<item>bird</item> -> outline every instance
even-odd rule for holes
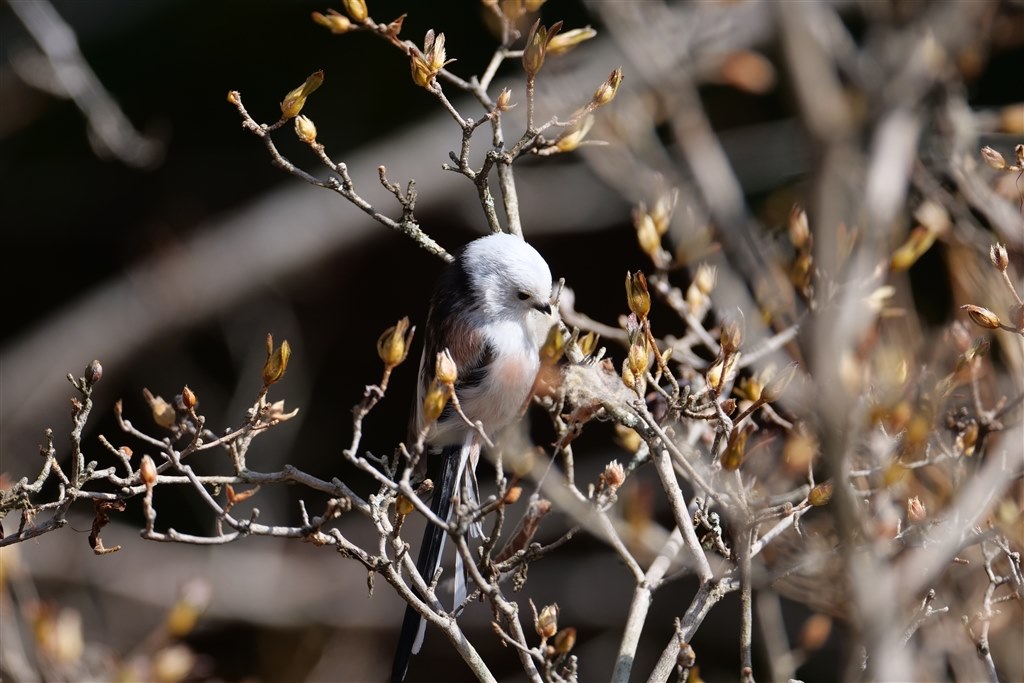
[[[439,519],[448,521],[456,491],[465,491],[463,501],[475,502],[475,462],[482,446],[482,436],[457,414],[450,401],[436,421],[428,425],[422,411],[423,399],[433,382],[437,354],[448,350],[458,372],[453,390],[466,417],[490,437],[516,421],[529,401],[540,366],[540,349],[558,317],[552,306],[552,278],[549,266],[539,252],[518,235],[496,233],[471,240],[439,276],[428,311],[425,339],[420,364],[417,402],[411,427],[418,434],[427,429],[428,456],[441,461],[430,509]],[[426,624],[412,606],[407,606],[392,668],[391,683],[403,682],[411,657],[421,649]],[[417,571],[428,585],[440,565],[446,530],[428,521],[418,555]],[[459,565],[456,569],[456,605],[465,594],[465,582]]]

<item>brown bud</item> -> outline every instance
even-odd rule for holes
[[[627,302],[630,309],[640,320],[644,320],[648,315],[651,305],[651,301],[646,278],[642,271],[638,270],[631,274],[627,272],[627,276],[625,282],[627,297]]]
[[[601,476],[602,480],[609,489],[614,492],[625,482],[625,472],[623,467],[616,459],[607,464]]]
[[[545,640],[555,635],[558,630],[557,624],[559,609],[557,604],[552,604],[544,607],[540,612],[535,621],[535,630],[540,637]]]
[[[925,520],[927,516],[926,508],[917,496],[908,499],[906,508],[908,521],[912,523],[919,523]]]
[[[522,62],[529,79],[533,80],[543,65],[549,42],[556,36],[562,25],[561,20],[548,28],[541,25],[539,18],[531,28],[528,34],[523,52]]]
[[[648,346],[645,338],[641,337],[632,343],[628,351],[627,364],[630,371],[634,377],[643,377],[646,373],[650,359]]]
[[[269,353],[262,372],[264,386],[268,387],[280,381],[283,377],[286,371],[290,357],[291,352],[289,343],[286,339],[281,345]],[[272,337],[268,333],[268,348],[272,348]]]
[[[766,382],[761,391],[761,398],[766,402],[770,403],[779,399],[796,374],[797,366],[797,362],[791,362],[789,365]]]
[[[422,415],[425,424],[429,424],[437,420],[442,413],[447,403],[450,396],[449,389],[445,386],[435,381],[431,385],[424,398],[422,406]]]
[[[198,403],[197,398],[193,391],[186,385],[185,385],[181,394],[183,405],[186,410],[191,410],[195,409]]]
[[[1024,167],[1024,144],[1017,144],[1014,149],[1015,153],[1016,164],[1018,168]]]
[[[98,360],[93,360],[85,369],[84,377],[87,384],[91,386],[98,382],[102,378],[103,372],[102,366]]]
[[[508,88],[504,88],[499,94],[495,103],[495,109],[500,112],[506,112],[510,110],[513,105],[511,103],[511,92]]]
[[[966,310],[969,316],[974,323],[979,326],[986,329],[999,329],[1001,322],[999,318],[994,312],[986,308],[969,304],[960,306],[961,310]]]
[[[567,627],[557,633],[554,640],[554,648],[556,653],[562,655],[566,654],[572,650],[576,643],[577,633],[575,627]]]
[[[722,350],[725,354],[732,354],[739,350],[740,345],[742,338],[742,332],[740,326],[736,320],[731,319],[722,324],[720,332],[720,343]]]
[[[808,502],[813,506],[825,506],[830,500],[833,493],[833,484],[827,481],[818,484],[812,488],[808,495]]]
[[[153,460],[149,455],[143,455],[140,464],[140,479],[147,488],[152,488],[155,484],[157,480],[157,469]]]
[[[746,454],[746,444],[751,430],[744,428],[734,429],[728,440],[725,450],[721,454],[720,461],[722,468],[727,471],[736,471],[742,464]]]
[[[990,259],[993,264],[999,271],[1004,272],[1008,269],[1009,261],[1007,251],[1004,245],[997,243],[990,246]]]
[[[315,124],[307,117],[303,115],[299,115],[294,118],[295,124],[295,131],[298,138],[303,142],[310,144],[316,142],[317,132]]]
[[[365,0],[342,0],[342,3],[346,11],[353,20],[359,23],[364,23],[368,17],[368,10]]]
[[[312,12],[312,18],[316,23],[328,28],[333,34],[340,34],[348,32],[354,29],[355,27],[349,18],[332,9],[327,9],[327,16],[317,11]]]
[[[523,490],[521,486],[513,486],[508,489],[503,499],[503,503],[507,505],[512,505],[516,503],[521,496]]]
[[[407,358],[416,327],[410,327],[408,317],[403,317],[393,326],[384,331],[378,339],[377,346],[378,355],[387,369],[392,369],[403,362]]]
[[[1006,168],[1006,163],[1004,158],[1001,153],[988,146],[981,148],[981,155],[984,161],[991,167],[997,170],[1001,170]]]
[[[592,104],[596,107],[604,106],[613,100],[621,83],[623,76],[621,67],[611,72],[606,81],[599,86],[592,97]]]
[[[308,77],[302,85],[289,92],[282,101],[280,105],[283,119],[289,119],[298,115],[301,111],[309,95],[321,86],[324,80],[324,71],[318,70]]]
[[[399,515],[404,516],[411,514],[415,510],[415,506],[409,498],[403,494],[399,494],[396,499],[396,510]]]

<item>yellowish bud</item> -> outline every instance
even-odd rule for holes
[[[458,380],[458,374],[457,367],[449,349],[447,348],[437,354],[435,366],[435,376],[438,382],[451,387]]]
[[[643,442],[639,434],[633,429],[616,423],[615,428],[615,440],[618,445],[631,453],[636,453],[640,448]]]
[[[416,327],[410,327],[408,316],[404,317],[393,326],[384,331],[379,338],[377,344],[378,355],[387,369],[391,369],[402,363],[407,358]]]
[[[316,127],[311,119],[303,115],[299,115],[294,118],[295,124],[295,131],[298,138],[302,141],[308,144],[312,144],[316,141],[317,131]]]
[[[176,413],[172,405],[160,396],[154,396],[148,389],[144,388],[143,393],[145,399],[151,411],[152,416],[155,422],[162,428],[169,429],[173,427],[176,421]]]
[[[819,507],[827,504],[831,499],[833,492],[833,484],[830,482],[822,482],[812,488],[808,495],[808,502],[813,506]]]
[[[746,446],[750,430],[745,428],[734,429],[720,458],[721,465],[724,470],[731,471],[735,471],[742,465],[746,452]]]
[[[592,104],[596,107],[604,106],[613,100],[621,83],[623,76],[621,67],[611,72],[605,82],[601,84],[595,92],[592,98]]]
[[[368,9],[365,0],[342,0],[342,3],[346,11],[353,20],[359,23],[364,23],[368,17]]]
[[[543,365],[555,365],[564,353],[564,341],[559,324],[555,323],[550,328],[544,343],[540,350],[540,356]]]
[[[410,51],[410,63],[412,80],[417,85],[424,88],[429,88],[431,82],[435,75],[430,72],[429,66],[425,60],[415,51]]]
[[[316,23],[328,28],[333,34],[340,34],[348,32],[356,28],[349,18],[332,9],[328,9],[326,15],[316,11],[312,12],[312,18]]]
[[[661,236],[658,231],[657,224],[652,215],[648,213],[645,206],[642,204],[633,210],[633,222],[636,230],[639,245],[644,252],[646,254],[653,259],[660,252],[661,246]]]
[[[278,348],[269,353],[263,368],[263,383],[266,388],[281,380],[286,371],[290,356],[290,345],[286,339]],[[268,333],[268,350],[272,345],[272,337]]]
[[[301,111],[308,96],[321,86],[324,80],[324,71],[318,70],[307,78],[305,82],[300,86],[289,92],[282,101],[280,105],[283,119],[289,119],[298,115]]]
[[[625,283],[627,298],[627,302],[630,309],[641,321],[645,319],[650,311],[651,301],[646,278],[642,271],[638,270],[631,274],[628,271]]]
[[[649,353],[646,341],[642,336],[630,346],[628,353],[628,367],[634,377],[641,377],[645,376],[649,362]]]
[[[698,267],[694,280],[694,283],[699,291],[706,295],[710,295],[715,287],[717,280],[717,268],[706,263],[702,262]]]
[[[594,332],[589,332],[578,340],[577,344],[580,351],[583,355],[585,357],[591,356],[597,349],[600,336]]]
[[[555,635],[558,630],[557,620],[558,621],[559,608],[557,604],[552,604],[544,607],[540,612],[535,621],[535,629],[538,635],[545,640]]]
[[[576,642],[577,634],[575,627],[567,627],[556,634],[554,641],[554,646],[555,652],[561,655],[566,654],[572,650]]]
[[[407,516],[415,510],[415,507],[411,500],[403,494],[399,494],[396,499],[396,510],[400,516]]]
[[[422,411],[423,419],[425,424],[429,424],[437,420],[442,413],[450,397],[450,391],[447,387],[436,381],[431,384],[423,400]]]
[[[1001,324],[999,317],[989,309],[975,305],[967,304],[960,307],[962,310],[966,310],[969,316],[974,323],[979,326],[986,329],[998,329]]]
[[[579,147],[594,124],[594,116],[588,115],[575,126],[564,130],[555,141],[555,147],[561,152],[570,152]]]
[[[654,224],[654,227],[659,237],[663,236],[667,233],[670,226],[672,217],[678,201],[678,189],[673,189],[659,196],[650,212],[650,217]]]
[[[588,26],[584,28],[573,29],[560,34],[551,39],[547,48],[547,54],[552,55],[559,55],[564,54],[570,51],[578,45],[596,36],[597,31]]]
[[[411,69],[413,81],[418,85],[425,88],[429,88],[431,83],[445,66],[456,60],[446,59],[445,38],[443,33],[435,34],[432,29],[427,31],[424,41],[424,47],[421,53],[414,49],[410,50]]]

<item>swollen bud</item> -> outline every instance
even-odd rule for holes
[[[449,389],[445,386],[436,381],[431,384],[424,398],[422,406],[422,413],[424,424],[429,424],[437,420],[444,410],[449,398]]]
[[[631,274],[627,272],[627,275],[625,283],[627,295],[627,301],[630,309],[640,320],[644,320],[649,313],[651,302],[648,288],[646,278],[642,271],[638,270]]]
[[[143,455],[140,464],[140,479],[147,488],[152,488],[155,484],[157,480],[157,469],[153,460],[149,455]]]
[[[286,371],[290,356],[290,346],[286,339],[281,345],[273,350],[273,342],[272,335],[268,334],[267,338],[268,346],[268,356],[262,371],[264,387],[268,387],[276,383],[282,379]]]
[[[833,484],[830,482],[822,482],[813,487],[808,495],[808,502],[813,506],[819,507],[827,504],[831,499],[833,492]]]
[[[198,404],[197,398],[193,391],[185,384],[181,396],[183,405],[186,410],[192,410],[196,408]]]
[[[960,306],[962,310],[966,310],[973,323],[985,329],[999,329],[1001,322],[999,318],[994,312],[986,308],[969,304]]]
[[[552,55],[559,55],[568,52],[578,45],[596,36],[597,32],[589,26],[588,27],[569,30],[556,36],[549,41],[547,48],[547,54]]]
[[[567,627],[557,633],[554,640],[554,648],[556,653],[562,655],[566,654],[572,650],[576,642],[577,634],[575,627]]]
[[[539,614],[535,622],[535,629],[538,635],[545,640],[555,635],[558,630],[557,624],[559,609],[557,604],[552,604],[544,607]]]
[[[289,119],[298,115],[301,111],[308,96],[321,86],[324,80],[324,71],[318,70],[307,78],[305,82],[297,88],[289,92],[282,101],[280,105],[283,119]]]
[[[378,354],[387,369],[392,369],[404,361],[408,354],[415,328],[410,326],[408,317],[404,317],[393,326],[384,331],[379,338],[377,344]]]
[[[592,104],[596,107],[604,106],[613,100],[621,83],[623,76],[621,67],[614,70],[608,77],[605,82],[601,84],[595,92],[592,98]]]
[[[449,349],[447,348],[437,354],[435,366],[435,376],[438,382],[447,386],[452,386],[457,381],[458,377],[457,367]]]
[[[1004,158],[1001,153],[988,146],[981,148],[981,155],[984,161],[991,167],[997,170],[1001,170],[1006,168],[1006,163]]]
[[[327,16],[317,11],[312,12],[312,18],[316,23],[328,28],[333,34],[340,34],[348,32],[354,29],[354,26],[350,19],[332,9],[327,9]]]
[[[316,141],[317,133],[317,129],[311,119],[303,115],[299,115],[295,117],[295,131],[298,138],[303,142],[308,144],[312,144]]]
[[[91,386],[98,382],[102,378],[103,370],[102,366],[98,360],[93,360],[85,369],[84,377],[87,384]]]
[[[368,17],[368,9],[365,0],[343,0],[343,5],[346,11],[353,20],[359,23],[364,23]]]
[[[1009,261],[1007,251],[1004,245],[997,243],[990,246],[990,259],[993,264],[999,271],[1004,272],[1008,269]]]

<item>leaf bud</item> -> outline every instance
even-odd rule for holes
[[[185,384],[181,395],[184,408],[190,411],[196,408],[198,404],[197,398],[193,391]]]
[[[735,471],[741,466],[745,458],[746,452],[746,446],[750,430],[745,428],[734,429],[728,440],[725,450],[721,454],[720,461],[722,468],[727,471]]]
[[[435,366],[435,378],[442,384],[448,386],[454,385],[458,378],[458,374],[457,367],[449,349],[447,348],[437,354]]]
[[[1005,246],[999,243],[997,243],[990,246],[990,259],[993,264],[999,271],[1004,272],[1007,270],[1009,263],[1008,254]]]
[[[644,338],[640,338],[630,346],[628,353],[627,365],[634,378],[645,376],[649,361],[649,353],[647,343]]]
[[[999,170],[1006,168],[1006,163],[1003,155],[988,145],[981,149],[981,155],[983,159],[988,165],[994,169]]]
[[[617,490],[625,481],[625,471],[623,467],[616,459],[607,464],[601,476],[603,482],[613,492]]]
[[[788,366],[768,380],[762,389],[760,396],[765,402],[770,403],[779,399],[794,377],[795,377],[797,366],[797,362],[791,362]]]
[[[508,88],[504,88],[499,94],[495,103],[495,110],[499,112],[506,112],[510,110],[513,105],[511,102],[511,92]]]
[[[301,111],[308,96],[321,86],[324,80],[324,74],[323,70],[318,70],[308,77],[302,85],[289,92],[282,101],[280,105],[283,119],[289,119],[298,115]]]
[[[544,27],[538,18],[531,28],[528,34],[523,52],[522,61],[524,68],[530,80],[534,79],[543,65],[547,49],[549,43],[557,34],[562,24],[561,20],[548,28]]]
[[[810,238],[809,222],[805,209],[798,204],[794,204],[790,213],[788,225],[789,238],[794,247],[801,250],[808,246]]]
[[[578,348],[585,358],[586,357],[590,356],[596,351],[600,337],[601,336],[592,331],[581,337],[577,342]]]
[[[557,619],[558,621],[559,608],[557,604],[552,604],[544,607],[540,612],[535,621],[535,630],[540,637],[545,640],[555,635],[558,630]]]
[[[507,491],[503,499],[503,503],[507,505],[513,505],[520,499],[523,490],[521,486],[512,486]]]
[[[153,419],[162,428],[169,429],[173,427],[176,421],[176,413],[173,406],[160,396],[154,396],[148,389],[144,388],[143,393],[145,399],[150,408]]]
[[[333,34],[340,34],[348,32],[355,28],[349,18],[332,9],[327,9],[327,16],[317,11],[312,12],[312,18],[316,23],[328,28]]]
[[[808,502],[813,506],[819,507],[827,504],[831,499],[833,492],[833,484],[826,481],[815,485],[808,494]]]
[[[364,23],[368,17],[368,10],[365,0],[342,0],[342,3],[346,11],[353,20],[359,23]]]
[[[673,189],[662,194],[656,201],[650,212],[650,217],[654,224],[655,231],[659,237],[665,235],[668,231],[678,200],[678,189]]]
[[[403,494],[399,494],[396,499],[396,510],[398,514],[404,517],[412,513],[415,509],[414,505],[410,499]]]
[[[651,301],[646,278],[642,271],[638,270],[631,274],[628,271],[625,283],[627,298],[627,302],[630,309],[640,320],[644,320],[647,316],[650,309]]]
[[[969,316],[974,323],[979,326],[986,329],[999,329],[1001,322],[999,318],[994,312],[986,308],[969,304],[960,306],[961,310],[966,310]]]
[[[578,45],[596,36],[597,32],[589,26],[582,28],[573,29],[560,34],[551,39],[547,47],[547,54],[552,55],[559,55],[564,54],[570,51]]]
[[[575,645],[577,637],[577,633],[575,627],[567,627],[557,633],[554,640],[554,648],[556,653],[562,655],[566,654],[572,650]]]
[[[387,369],[391,369],[402,363],[407,358],[415,329],[414,327],[410,328],[408,317],[404,317],[393,326],[384,331],[378,339],[377,346],[378,355]]]
[[[423,400],[422,409],[422,415],[424,424],[429,424],[437,420],[442,413],[448,401],[450,395],[447,387],[436,381],[431,384]]]
[[[623,76],[621,67],[611,72],[606,81],[599,86],[592,97],[592,104],[596,107],[601,107],[611,102],[614,98],[621,83]]]
[[[736,320],[731,319],[722,324],[720,332],[720,344],[722,349],[725,354],[730,355],[739,350],[742,337],[742,332],[740,326]]]
[[[294,118],[295,124],[295,131],[298,138],[303,142],[308,144],[312,144],[316,141],[317,131],[315,124],[307,117],[303,115],[299,115]]]
[[[102,366],[98,360],[93,360],[85,369],[84,377],[87,384],[91,386],[97,383],[102,378],[103,372]]]
[[[594,123],[594,116],[588,115],[581,121],[574,126],[566,129],[557,138],[554,145],[556,149],[563,153],[573,151],[579,147],[586,137]]]
[[[290,357],[291,352],[289,343],[286,339],[281,345],[269,353],[262,372],[264,386],[268,387],[280,381],[285,374]],[[272,337],[268,333],[268,349],[272,348]]]
[[[140,479],[147,488],[152,488],[155,484],[157,480],[157,469],[154,462],[148,454],[142,457],[140,464]]]
[[[564,347],[565,341],[561,332],[560,324],[556,323],[550,327],[546,338],[540,350],[541,363],[549,366],[557,363],[564,353]]]

